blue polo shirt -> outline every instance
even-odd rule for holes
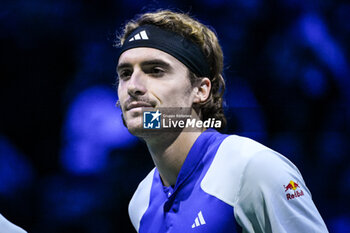
[[[327,229],[312,200],[311,195],[297,169],[291,162],[281,155],[262,145],[250,139],[234,135],[230,136],[218,133],[216,130],[210,129],[200,135],[189,152],[178,176],[174,187],[164,187],[158,171],[155,167],[139,185],[129,205],[129,214],[136,231],[142,233],[176,233],[199,232],[205,233],[252,232],[327,232]]]

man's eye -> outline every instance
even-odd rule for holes
[[[130,70],[124,70],[118,73],[120,74],[118,75],[120,79],[124,79],[122,80],[129,78],[131,75],[132,74]]]
[[[163,72],[163,70],[159,68],[153,68],[154,73],[158,73]]]
[[[150,71],[151,74],[158,76],[163,75],[164,71],[165,72],[162,68],[158,67],[153,67]]]

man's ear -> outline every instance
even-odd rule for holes
[[[207,77],[203,77],[197,84],[195,89],[194,87],[195,96],[194,97],[193,103],[202,103],[206,101],[209,98],[211,89],[211,82]]]

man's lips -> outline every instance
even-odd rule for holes
[[[144,107],[151,107],[153,106],[149,103],[145,102],[132,102],[126,106],[126,109],[127,111],[133,109],[133,108]]]

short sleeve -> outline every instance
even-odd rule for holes
[[[238,222],[242,227],[244,232],[277,232],[281,233],[286,232],[305,232],[309,233],[316,232],[328,232],[326,226],[313,202],[311,195],[298,169],[288,159],[277,153],[271,150],[262,150],[251,157],[246,166],[243,172],[237,202],[235,208],[235,216]]]

